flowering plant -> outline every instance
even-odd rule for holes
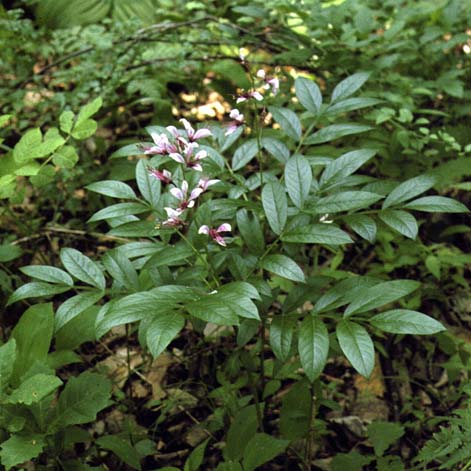
[[[312,79],[298,76],[294,83],[297,104],[286,106],[279,80],[261,71],[255,73],[253,89],[242,91],[235,101],[241,107],[230,110],[228,125],[195,128],[185,119],[180,120],[183,128],[151,126],[147,129],[153,142],[129,146],[115,156],[146,155],[136,164],[136,188],[121,181],[108,180],[90,184],[88,190],[123,201],[101,209],[91,217],[90,223],[108,222],[110,236],[125,238],[127,243],[107,252],[99,264],[73,248],[61,249],[61,261],[66,271],[53,267],[37,266],[23,267],[24,272],[37,280],[21,287],[10,297],[10,303],[34,296],[49,296],[71,290],[79,291],[60,305],[55,316],[56,331],[79,318],[88,307],[97,304],[100,308],[95,321],[97,339],[118,325],[138,323],[138,340],[155,357],[161,354],[188,324],[202,335],[208,322],[237,332],[240,359],[247,344],[258,359],[260,380],[249,399],[254,401],[257,425],[249,438],[276,451],[268,459],[283,451],[290,442],[254,432],[263,430],[265,402],[282,386],[276,377],[284,367],[289,377],[308,379],[311,399],[315,388],[320,386],[329,359],[343,354],[357,372],[369,378],[376,362],[372,334],[434,334],[445,329],[440,322],[417,310],[420,306],[420,283],[411,279],[387,281],[350,272],[347,264],[339,268],[361,243],[373,244],[380,231],[393,230],[397,237],[416,238],[420,230],[413,212],[465,212],[468,208],[452,199],[438,195],[420,196],[434,186],[435,180],[427,174],[393,184],[357,172],[362,166],[371,165],[378,149],[362,147],[357,137],[372,130],[370,126],[345,120],[344,112],[366,107],[361,98],[351,98],[369,77],[365,72],[349,76],[333,89],[329,103],[324,103],[320,89]],[[225,458],[229,462],[244,461],[244,469],[255,469],[245,462],[258,462],[250,445],[236,453],[229,440]]]

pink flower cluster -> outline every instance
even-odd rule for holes
[[[205,127],[196,131],[186,119],[181,119],[184,129],[183,133],[174,126],[170,126],[166,128],[167,133],[150,133],[155,145],[143,147],[144,153],[148,155],[160,155],[167,156],[191,170],[203,172],[201,161],[208,156],[206,150],[198,150],[198,140],[212,136],[211,131]],[[168,170],[160,170],[149,167],[148,170],[151,175],[167,185],[173,185],[169,192],[178,202],[178,207],[164,207],[168,218],[161,225],[169,227],[182,227],[185,223],[181,216],[187,210],[193,208],[198,197],[211,186],[219,182],[221,180],[200,178],[197,186],[190,191],[188,182],[183,180],[180,187],[173,182],[172,175]],[[205,224],[200,227],[198,233],[208,235],[217,243],[222,246],[227,246],[221,233],[231,232],[231,224],[225,223],[216,228],[211,228]],[[245,124],[244,115],[236,107],[229,112],[230,121],[225,132],[226,136],[233,134],[237,129]],[[261,69],[255,74],[262,82],[263,89],[270,89],[275,95],[279,89],[279,78],[267,76],[265,70]],[[235,103],[241,103],[250,99],[263,100],[263,96],[258,90],[249,90],[238,96]]]
[[[184,138],[175,126],[170,126],[166,128],[173,138],[172,142],[166,134],[150,133],[155,145],[145,148],[144,153],[148,155],[166,155],[187,168],[199,172],[203,171],[200,161],[208,156],[205,150],[197,151],[198,145],[197,140],[211,136],[211,130],[204,128],[196,131],[186,119],[181,119],[186,134]],[[193,208],[198,197],[211,186],[221,181],[217,179],[200,178],[197,186],[190,191],[188,182],[183,180],[180,187],[173,183],[171,171],[161,170],[149,167],[148,172],[163,183],[173,185],[169,192],[179,202],[176,208],[168,207],[164,208],[168,218],[161,225],[168,227],[182,227],[185,223],[181,217],[186,210]],[[230,224],[222,224],[218,229],[210,229],[206,226],[201,226],[199,233],[209,234],[218,244],[225,246],[225,242],[219,232],[230,231]]]

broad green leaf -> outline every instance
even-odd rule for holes
[[[135,293],[104,305],[96,321],[96,334],[98,339],[114,326],[130,323],[140,320],[146,316],[156,316],[173,310],[181,307],[181,303],[193,301],[199,298],[190,287],[172,285],[166,285],[155,288],[150,291]]]
[[[250,251],[256,254],[262,253],[265,249],[265,241],[262,229],[258,217],[255,213],[251,213],[245,209],[241,209],[236,213],[237,227],[249,250]]]
[[[40,265],[30,265],[19,268],[22,272],[32,278],[35,278],[46,282],[71,286],[73,286],[73,280],[68,273],[61,269],[52,266]]]
[[[383,456],[385,451],[400,438],[404,435],[405,431],[404,427],[397,423],[389,422],[375,421],[367,426],[369,440],[373,445],[376,456]]]
[[[337,283],[318,299],[314,307],[313,311],[317,313],[323,312],[335,309],[356,299],[358,290],[377,285],[378,283],[375,279],[364,276],[352,276],[354,277],[347,278]]]
[[[417,221],[414,216],[409,213],[405,211],[399,210],[388,209],[378,213],[379,218],[387,225],[400,233],[405,236],[412,239],[416,239],[418,232],[418,226]]]
[[[156,178],[150,174],[146,167],[146,162],[142,159],[137,162],[136,168],[136,181],[140,192],[144,198],[153,208],[157,207],[160,198],[161,188],[161,182]]]
[[[94,291],[86,291],[76,295],[68,299],[60,305],[56,313],[55,320],[55,332],[59,331],[63,326],[79,315],[98,301],[106,294],[102,291],[92,290]]]
[[[0,346],[0,399],[8,383],[13,372],[14,363],[16,358],[16,342],[14,338],[12,338],[7,342]]]
[[[336,333],[341,349],[356,371],[368,378],[373,370],[375,360],[373,343],[366,329],[360,325],[346,320],[342,320],[337,324]]]
[[[54,165],[64,168],[69,169],[73,168],[77,163],[79,161],[79,157],[76,150],[73,146],[66,145],[56,151],[52,157],[52,161]]]
[[[71,111],[65,111],[60,115],[59,119],[60,129],[67,134],[70,134],[71,131],[74,123],[75,114]]]
[[[301,138],[302,128],[299,119],[296,114],[292,110],[285,108],[281,108],[272,106],[268,108],[270,112],[273,116],[276,122],[280,124],[282,130],[290,137],[297,142]]]
[[[430,196],[426,197],[423,197],[412,201],[406,204],[404,207],[409,209],[426,212],[460,213],[469,212],[468,208],[463,204],[453,199],[445,197],[437,196]]]
[[[401,334],[426,335],[434,334],[446,330],[446,329],[441,323],[430,317],[420,312],[404,309],[397,309],[384,312],[373,316],[369,321],[371,325],[382,330],[390,333]]]
[[[82,343],[96,340],[95,331],[95,323],[98,312],[100,308],[97,306],[93,306],[86,309],[71,320],[55,333],[55,347],[57,351],[68,350],[76,350]]]
[[[270,461],[283,452],[284,452],[289,444],[288,440],[277,439],[269,435],[262,433],[257,433],[247,445],[244,454],[243,463],[244,471],[253,471],[258,467]]]
[[[141,203],[135,202],[127,202],[123,203],[118,203],[104,208],[95,213],[87,222],[93,222],[125,216],[132,215],[140,214],[150,210],[147,206]]]
[[[82,140],[92,136],[96,132],[97,128],[97,122],[91,119],[87,119],[79,123],[76,123],[73,128],[71,134],[74,138],[78,140]]]
[[[339,101],[333,104],[329,105],[325,112],[326,116],[333,116],[339,114],[346,113],[351,111],[373,106],[381,102],[381,100],[365,97],[357,97],[353,98],[348,98],[344,100]]]
[[[226,446],[224,449],[224,456],[226,460],[240,460],[243,456],[245,449],[255,434],[258,428],[257,414],[255,405],[250,405],[239,410],[235,416],[227,432]]]
[[[239,325],[239,320],[238,313],[229,305],[228,305],[226,300],[222,300],[218,298],[206,296],[199,301],[190,304],[186,306],[189,313],[196,318],[219,325]]]
[[[217,291],[222,294],[226,293],[231,295],[235,295],[241,297],[248,297],[246,298],[261,300],[260,295],[255,287],[251,284],[247,282],[236,281],[234,282],[228,283],[222,286]]]
[[[362,455],[356,451],[352,451],[348,453],[337,453],[334,457],[332,461],[331,466],[332,471],[364,471],[366,465],[373,461],[374,457],[372,456],[366,456]]]
[[[319,88],[316,83],[312,80],[302,77],[298,77],[295,81],[295,92],[298,99],[301,104],[309,111],[316,115],[318,114],[322,104],[322,95]]]
[[[277,180],[272,182],[268,182],[264,187],[262,191],[262,205],[270,227],[275,234],[279,235],[283,230],[287,221],[288,209],[287,199],[285,189]]]
[[[300,326],[299,332],[298,349],[302,366],[308,379],[312,382],[319,377],[326,363],[329,349],[329,337],[327,329],[325,325],[320,318],[316,316],[309,315],[305,317]]]
[[[331,103],[337,102],[352,95],[354,93],[369,79],[370,73],[368,72],[360,72],[352,75],[343,80],[334,88],[331,99]]]
[[[52,284],[41,282],[31,282],[23,285],[13,292],[11,296],[9,297],[7,305],[9,305],[21,300],[34,297],[52,296],[53,295],[62,293],[71,289],[69,285]]]
[[[16,384],[19,384],[19,380],[24,373],[28,370],[35,361],[41,362],[45,362],[47,357],[53,335],[54,317],[52,307],[52,303],[35,305],[26,310],[13,330],[11,337],[16,340],[17,352],[16,359],[13,371],[12,378]]]
[[[359,214],[357,215],[348,216],[344,218],[345,222],[349,225],[351,229],[361,237],[365,239],[372,243],[374,242],[376,237],[377,227],[375,221],[371,217],[364,215]]]
[[[2,243],[4,244],[0,244],[0,262],[8,262],[20,257],[23,253],[22,249],[18,245],[14,245],[9,243]],[[1,187],[1,183],[0,181],[0,185]]]
[[[129,238],[134,237],[154,237],[159,233],[155,227],[155,221],[143,220],[133,221],[125,223],[111,229],[107,234],[120,237],[125,237]]]
[[[256,155],[258,151],[258,145],[256,139],[250,139],[237,148],[233,156],[232,161],[232,168],[236,171],[241,169],[251,161]]]
[[[305,438],[311,426],[311,412],[313,400],[312,401],[311,390],[307,381],[298,381],[292,385],[287,394],[283,395],[282,401],[282,405],[280,413],[280,432],[283,438],[293,440]]]
[[[317,214],[330,213],[335,213],[339,212],[365,208],[373,204],[383,198],[383,196],[379,194],[363,191],[348,191],[344,192],[335,193],[320,199],[313,206]]]
[[[360,313],[375,309],[397,300],[413,292],[420,286],[419,282],[412,280],[394,280],[381,283],[371,287],[360,288],[357,292],[357,298],[349,305],[345,311],[345,316],[349,316],[356,313]]]
[[[61,250],[60,255],[61,261],[68,272],[79,280],[89,285],[94,286],[100,290],[104,290],[106,286],[106,282],[102,271],[95,262],[77,250],[70,248],[65,248]]]
[[[262,146],[277,160],[282,163],[286,163],[290,156],[290,152],[288,148],[284,143],[277,139],[266,137],[262,137]]]
[[[109,405],[111,393],[111,382],[103,376],[92,372],[85,372],[77,377],[73,377],[68,380],[64,389],[60,396],[56,406],[48,423],[48,431],[51,433],[64,428],[70,425],[83,424],[96,420],[96,414]]]
[[[247,73],[239,62],[231,59],[225,59],[214,62],[211,66],[211,70],[221,75],[225,78],[229,80],[239,87],[246,89],[250,87],[250,82],[247,76]]]
[[[284,315],[280,315],[274,317],[270,325],[270,345],[276,357],[280,360],[284,362],[288,359],[290,354],[295,324],[294,320]]]
[[[332,224],[313,224],[313,225],[298,227],[295,229],[284,234],[280,239],[285,242],[300,243],[326,244],[331,245],[339,245],[354,242],[348,234]]]
[[[285,178],[286,186],[289,196],[297,208],[302,208],[307,197],[308,197],[313,179],[311,167],[306,158],[301,155],[295,155],[288,160],[285,167]]]
[[[140,456],[136,449],[129,442],[125,440],[121,437],[113,435],[106,435],[98,438],[95,443],[100,447],[105,449],[111,451],[119,457],[119,459],[128,465],[133,469],[141,470],[140,460]]]
[[[97,97],[97,98],[83,106],[80,110],[76,120],[76,125],[78,125],[85,121],[92,116],[102,107],[103,101],[101,97]]]
[[[184,465],[184,471],[199,471],[200,467],[203,462],[206,447],[210,439],[208,438],[196,447],[191,453]]]
[[[264,269],[284,278],[299,282],[305,282],[304,274],[302,270],[297,263],[288,257],[280,254],[270,255],[266,257],[261,261],[260,266]]]
[[[14,467],[39,456],[46,444],[45,436],[41,435],[22,435],[14,434],[7,440],[0,444],[1,449],[0,454],[1,463],[5,468],[8,471]]]
[[[53,392],[62,385],[62,381],[57,377],[53,375],[43,374],[37,374],[23,381],[18,388],[14,390],[8,398],[7,402],[13,404],[19,404],[30,405],[38,402]]]
[[[239,462],[232,461],[228,461],[219,464],[215,471],[244,471],[241,466]],[[176,469],[175,470],[171,470],[169,469],[168,471],[180,471]],[[161,471],[167,471],[166,469],[161,469],[163,470],[158,470]]]
[[[326,166],[323,172],[319,183],[321,187],[324,186],[333,181],[338,181],[352,174],[375,155],[377,151],[373,149],[361,149],[348,152],[337,158],[329,162]]]
[[[399,185],[388,195],[383,203],[383,209],[397,205],[414,197],[423,193],[429,189],[432,188],[436,181],[434,177],[427,175],[423,175],[407,180]]]
[[[130,260],[121,252],[117,250],[111,250],[104,255],[102,262],[105,268],[112,277],[121,285],[127,288],[131,291],[137,291],[139,288],[139,282],[136,270]]]
[[[130,144],[122,147],[111,154],[109,158],[112,159],[116,158],[132,156],[139,155],[143,154],[144,150],[143,149],[143,144],[139,143],[140,144]],[[149,141],[148,145],[153,145]]]
[[[357,134],[365,132],[374,129],[370,126],[357,124],[351,124],[348,123],[344,124],[335,124],[324,127],[319,130],[305,140],[304,143],[307,145],[312,145],[319,144],[332,141],[340,138],[345,136]]]
[[[39,149],[42,141],[42,134],[39,128],[35,128],[27,131],[21,138],[15,146],[13,152],[14,160],[19,163],[40,157]]]
[[[181,331],[185,324],[185,318],[180,314],[174,312],[169,314],[164,313],[157,315],[150,324],[147,329],[147,339],[146,337],[147,346],[154,358],[161,354],[169,344],[177,335]]]
[[[104,180],[87,185],[85,188],[96,193],[97,193],[114,198],[131,199],[136,199],[136,195],[133,189],[129,185],[125,183],[120,181],[110,180]]]

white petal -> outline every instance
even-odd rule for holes
[[[179,120],[183,125],[189,137],[190,138],[194,137],[195,131],[191,125],[186,119],[183,118]]]
[[[185,196],[181,189],[175,187],[170,189],[170,193],[176,198],[181,201],[185,200]]]
[[[224,223],[218,227],[216,231],[219,232],[230,232],[232,229],[230,224],[228,223]]]
[[[208,137],[212,135],[212,133],[209,129],[205,128],[204,128],[197,130],[193,137],[194,140],[200,139]]]
[[[151,132],[151,136],[153,140],[156,145],[160,145],[161,139],[161,135],[155,132]]]
[[[252,97],[256,99],[258,101],[262,101],[263,99],[263,97],[259,92],[255,91],[256,92],[252,92]]]
[[[166,128],[168,132],[172,134],[175,137],[179,137],[179,134],[177,128],[174,126],[167,126]]]
[[[232,109],[229,114],[230,118],[235,119],[237,119],[240,115],[240,113],[238,109],[236,108],[234,109]]]
[[[179,163],[185,163],[185,158],[184,160],[183,156],[178,153],[170,153],[169,156],[171,158],[175,161]]]
[[[174,209],[169,207],[165,207],[164,209],[166,212],[168,217],[171,218],[177,218],[181,215],[182,211],[179,209]]]
[[[198,161],[207,157],[208,155],[207,151],[203,150],[202,150],[198,152],[197,152],[194,158],[195,161]]]
[[[199,197],[204,190],[201,188],[196,188],[194,189],[193,189],[190,195],[189,199],[190,201],[195,199]]]
[[[264,79],[266,76],[266,71],[265,73],[264,69],[259,69],[256,74],[257,77],[260,78]]]
[[[207,234],[205,235],[209,234],[209,227],[206,225],[204,225],[200,227],[198,231],[198,234]]]
[[[241,103],[247,100],[247,98],[245,97],[241,96],[236,99],[236,103]]]

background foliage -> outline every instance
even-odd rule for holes
[[[469,438],[469,396],[470,232],[468,215],[471,166],[470,104],[471,94],[471,4],[457,0],[423,1],[390,0],[186,2],[107,0],[9,0],[0,7],[0,165],[1,231],[0,280],[3,309],[0,314],[0,462],[7,469],[76,469],[247,470],[280,469],[363,470],[467,469],[471,462]],[[175,204],[163,184],[149,176],[147,165],[163,169],[161,156],[144,159],[142,145],[151,144],[149,133],[161,131],[185,117],[196,127],[209,126],[215,137],[201,144],[210,154],[204,165],[205,175],[222,180],[205,195],[194,213],[185,239],[154,227],[165,218],[164,206]],[[281,92],[256,106],[240,103],[248,125],[231,138],[224,135],[227,114],[260,67],[281,79]],[[234,231],[227,248],[218,252],[198,230],[199,225],[231,221]],[[164,162],[179,183],[189,175],[168,158]],[[209,295],[205,280],[219,293]],[[345,305],[345,320],[337,318]]]

